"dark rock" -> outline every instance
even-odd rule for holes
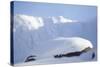
[[[32,56],[28,56],[25,61],[26,62],[35,61],[37,59],[33,58],[37,56],[33,55],[30,55]]]

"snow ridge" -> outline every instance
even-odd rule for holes
[[[52,23],[56,24],[57,23],[68,23],[77,22],[79,21],[75,20],[68,19],[62,16],[54,17],[53,16],[44,18],[42,17],[38,17],[25,15],[15,15],[14,18],[14,20],[18,22],[20,24],[27,27],[29,30],[35,30],[39,29],[39,28],[44,26],[45,25],[44,21],[46,20],[44,19],[48,19],[52,21]]]

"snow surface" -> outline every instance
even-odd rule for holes
[[[81,55],[82,56],[69,57],[67,59],[67,57],[56,59],[49,57],[42,59],[38,59],[40,60],[30,62],[22,63],[15,64],[14,66],[21,66],[34,65],[47,64],[53,64],[57,63],[55,64],[60,63],[58,64],[65,63],[71,63],[75,62],[73,63],[80,62],[91,61],[91,60],[91,56],[94,51],[93,49],[92,51],[88,51],[88,52]],[[95,58],[93,59],[92,60],[93,61],[95,61],[96,58]]]
[[[13,28],[14,36],[14,63],[19,65],[21,65],[17,63],[21,63],[25,64],[24,62],[27,57],[31,55],[35,55],[36,57],[36,61],[31,62],[27,62],[27,64],[46,64],[55,63],[72,62],[87,61],[94,60],[92,59],[91,58],[94,51],[96,54],[96,22],[94,18],[94,21],[85,22],[83,23],[76,20],[74,20],[68,19],[62,16],[54,17],[36,17],[25,15],[15,15],[14,18],[14,30]],[[85,53],[80,56],[72,57],[68,58],[64,57],[65,58],[55,59],[53,56],[53,55],[67,53],[71,52],[80,51],[88,47],[92,48],[93,49]],[[96,56],[95,59],[96,61]]]

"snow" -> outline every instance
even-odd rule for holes
[[[94,36],[95,32],[95,28],[96,26],[93,27],[93,26],[95,22],[93,22],[83,23],[76,20],[72,20],[64,17],[63,16],[53,17],[37,17],[25,15],[15,15],[14,18],[14,51],[14,63],[20,65],[17,63],[21,63],[25,64],[24,62],[27,57],[31,55],[35,55],[36,57],[36,61],[30,62],[26,64],[44,64],[57,63],[70,62],[87,61],[92,60],[91,57],[94,51],[96,54],[96,47],[94,50],[94,48],[96,45],[96,37]],[[57,54],[69,53],[72,52],[81,51],[89,46],[92,50],[88,51],[89,52],[84,53],[80,56],[67,58],[66,57],[58,59],[55,59],[53,56]],[[91,32],[91,28],[94,29]],[[91,25],[89,24],[93,24]]]
[[[29,62],[23,63],[25,62],[16,64],[13,66],[21,66],[34,65],[47,64],[56,64],[54,63],[58,64],[59,62],[59,64],[64,63],[74,63],[72,62],[76,63],[74,62],[80,62],[91,61],[91,58],[92,51],[88,51],[87,53],[83,53],[81,56],[77,57],[78,56],[72,57],[67,57],[56,59],[55,59],[52,57],[46,57],[42,59],[39,59],[35,61]],[[92,61],[95,61],[95,57],[94,59]]]
[[[24,15],[18,15],[14,17],[14,18],[16,22],[25,26],[30,30],[35,29],[39,29],[39,28],[44,26],[43,18],[41,17],[36,17]],[[75,22],[79,22],[75,20],[68,19],[62,16],[57,16],[59,17],[47,17],[52,21],[54,21],[51,23],[68,23],[73,22],[71,23]],[[16,21],[16,19],[17,19],[17,20]]]
[[[36,17],[24,15],[18,15],[14,18],[17,19],[15,18],[19,19],[17,18],[21,19],[17,22],[20,24],[22,24],[22,27],[24,25],[26,27],[30,30],[35,29],[37,29],[43,26],[44,26],[43,21],[41,17]],[[21,23],[21,21],[22,21],[22,22]]]
[[[62,16],[59,16],[61,24],[62,23],[72,23],[70,22],[74,23],[72,22],[77,22],[79,21],[75,20],[68,19]]]

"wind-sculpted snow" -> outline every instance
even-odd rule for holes
[[[16,15],[14,18],[15,21],[14,22],[18,24],[27,28],[29,29],[27,30],[32,30],[37,29],[44,26],[44,25],[43,21],[41,17],[36,17],[24,15]],[[15,25],[16,25],[16,24],[15,23]]]
[[[35,48],[39,51],[33,51],[34,53],[32,54],[36,55],[32,58],[32,55],[30,60],[29,58],[29,60],[28,64],[40,64],[51,63],[49,64],[53,63],[72,62],[87,61],[92,59],[92,55],[93,53],[89,51],[91,51],[93,47],[92,43],[88,40],[78,37],[67,38],[63,38],[59,37],[61,38],[56,38],[56,39],[45,42],[43,42],[39,45],[37,45],[39,46]],[[77,55],[77,52],[83,52],[81,53],[83,56],[79,55]],[[85,57],[86,56],[89,58],[83,57],[85,58],[80,58],[84,56],[84,55],[85,53]],[[75,53],[71,55],[68,55],[72,53]],[[22,64],[24,65],[27,63]],[[19,64],[18,64],[16,65],[21,65]],[[31,62],[29,61],[32,60]],[[74,56],[76,57],[73,57]],[[76,59],[78,60],[75,60]]]
[[[40,17],[36,17],[24,15],[15,15],[14,20],[14,32],[16,32],[16,31],[20,33],[21,31],[26,32],[30,32],[30,35],[31,33],[34,34],[30,36],[33,36],[36,42],[37,41],[44,41],[50,39],[52,39],[59,36],[69,36],[80,35],[81,33],[80,32],[82,31],[82,27],[81,27],[80,23],[79,23],[74,20],[69,19],[62,17],[64,16],[52,17],[42,17],[44,18]],[[56,22],[52,19],[55,18],[57,21]],[[74,28],[75,31],[73,31]],[[45,36],[42,35],[45,34]]]
[[[51,22],[48,23],[54,23],[52,24],[59,23],[68,23],[77,22],[79,21],[75,20],[68,19],[62,16],[54,17],[52,17],[54,16],[45,18],[32,16],[22,15],[16,15],[14,18],[14,22],[22,26],[24,26],[30,30],[34,30],[35,28],[35,30],[41,28],[39,27],[43,27],[46,22],[43,21],[46,21],[45,19],[47,19],[47,21],[50,20]],[[15,23],[15,25],[16,25],[16,24]]]
[[[18,63],[27,61],[26,58],[29,57],[28,61],[29,59],[29,61],[33,59],[35,60],[31,63],[36,64],[41,63],[39,62],[48,63],[58,61],[57,58],[54,58],[55,55],[64,55],[71,52],[79,52],[89,47],[90,48],[91,48],[90,50],[84,53],[83,51],[80,56],[73,57],[65,59],[67,58],[65,57],[63,58],[57,63],[62,62],[72,62],[76,61],[73,59],[78,59],[78,61],[92,60],[91,58],[94,51],[90,51],[93,49],[96,39],[92,39],[91,40],[93,34],[91,32],[95,31],[90,31],[91,28],[95,29],[95,27],[89,26],[92,23],[88,23],[88,26],[87,23],[81,23],[80,21],[76,20],[74,20],[60,16],[54,17],[56,16],[48,17],[40,17],[24,15],[15,15],[14,18],[14,26],[13,30],[14,34],[14,59],[15,63]],[[36,57],[34,58],[33,57],[34,55]],[[30,56],[32,57],[30,58],[29,56]],[[95,53],[94,56],[96,55]],[[92,42],[90,41],[92,40]]]

